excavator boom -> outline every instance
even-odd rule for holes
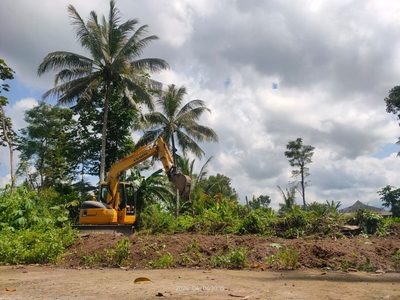
[[[147,159],[156,155],[162,163],[169,180],[171,181],[178,191],[181,198],[185,200],[189,199],[191,180],[188,176],[178,173],[171,154],[167,146],[160,136],[155,143],[143,146],[114,164],[110,169],[107,175],[107,183],[102,183],[100,201],[84,201],[81,208],[79,222],[81,225],[79,229],[84,229],[81,227],[99,227],[106,228],[106,225],[116,231],[124,226],[133,226],[136,220],[136,200],[133,200],[134,196],[133,188],[132,184],[121,182],[119,180],[120,175],[125,171],[137,165]]]

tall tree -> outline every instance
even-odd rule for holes
[[[253,196],[252,200],[249,201],[249,205],[252,210],[261,209],[259,208],[265,209],[269,208],[271,201],[270,197],[267,195],[261,195],[256,198],[257,197]]]
[[[389,95],[384,100],[386,104],[386,112],[389,113],[397,114],[398,120],[400,120],[400,86],[395,86],[389,91]],[[400,144],[400,136],[397,141],[396,144]],[[400,156],[400,150],[397,155],[398,156]]]
[[[22,135],[17,149],[21,152],[21,160],[28,170],[27,174],[30,178],[30,184],[40,192],[45,188],[53,185],[58,182],[71,181],[76,175],[75,171],[79,162],[78,158],[80,154],[71,142],[69,135],[73,127],[74,120],[71,118],[72,114],[71,109],[50,105],[40,101],[38,106],[26,111],[24,120],[27,122],[28,126],[20,130]],[[33,166],[36,171],[35,173],[29,172],[29,166]]]
[[[83,101],[92,101],[92,93],[100,91],[104,94],[104,101],[102,106],[103,116],[100,174],[100,181],[104,181],[106,154],[106,141],[110,95],[122,93],[134,109],[139,109],[137,103],[134,99],[138,99],[152,110],[154,106],[151,96],[147,89],[160,89],[162,84],[147,77],[147,72],[157,72],[168,68],[168,64],[162,59],[154,58],[138,59],[147,45],[158,38],[154,35],[142,37],[147,33],[148,26],[144,25],[135,30],[138,20],[133,18],[121,23],[120,11],[115,7],[115,0],[110,1],[108,18],[102,17],[100,23],[97,13],[92,11],[86,24],[74,7],[69,4],[68,12],[79,42],[84,49],[90,51],[91,57],[69,52],[61,51],[49,53],[38,67],[38,76],[50,71],[58,71],[55,77],[55,87],[46,92],[43,97],[54,96],[58,98],[58,103],[63,105]]]
[[[301,194],[303,201],[304,208],[306,208],[305,186],[309,183],[306,179],[310,174],[307,165],[312,162],[312,155],[313,157],[315,147],[308,145],[303,145],[302,138],[298,138],[294,141],[290,141],[286,146],[287,150],[284,154],[289,160],[290,166],[298,169],[292,170],[292,175],[295,180],[296,185],[300,184],[301,190]]]
[[[77,119],[76,128],[71,134],[71,140],[75,141],[77,147],[81,152],[80,160],[82,163],[82,174],[86,174],[95,175],[99,174],[99,166],[98,162],[100,158],[101,138],[103,123],[103,113],[96,108],[102,103],[102,98],[99,93],[95,93],[91,102],[80,103],[80,105],[75,106],[73,110],[76,121]],[[121,159],[134,150],[134,143],[131,134],[134,124],[137,119],[137,112],[129,109],[125,109],[127,101],[118,95],[113,94],[111,97],[106,138],[107,148],[105,160],[105,169],[109,170],[112,164]]]
[[[14,152],[14,148],[17,137],[15,133],[12,129],[12,123],[10,118],[5,115],[4,106],[8,105],[8,98],[2,95],[0,95],[0,115],[1,119],[0,126],[1,131],[0,132],[0,146],[5,146],[6,143],[9,147],[10,163],[11,183],[11,187],[13,190],[15,183],[14,158],[13,156]],[[7,65],[3,59],[0,59],[0,80],[2,81],[14,79],[14,70],[7,66]],[[8,92],[10,87],[8,83],[2,83],[0,87],[0,94],[3,92]]]
[[[197,121],[203,113],[211,111],[205,106],[205,102],[201,100],[192,100],[184,105],[184,96],[187,94],[185,86],[178,88],[173,84],[168,86],[166,91],[162,91],[156,94],[156,103],[161,111],[153,111],[143,116],[143,121],[140,125],[145,129],[145,133],[138,143],[138,145],[142,145],[154,140],[159,136],[162,136],[165,142],[172,145],[172,148],[175,165],[177,165],[175,142],[175,133],[178,145],[179,144],[184,156],[190,151],[200,158],[204,156],[204,152],[196,142],[211,141],[218,141],[218,136],[214,130],[204,125],[200,125]],[[176,214],[178,217],[179,211],[179,196],[177,192],[176,201]]]
[[[205,106],[205,102],[201,100],[192,100],[184,104],[184,97],[187,93],[185,86],[178,88],[173,84],[170,84],[166,91],[162,91],[156,94],[156,104],[160,111],[156,111],[148,113],[143,116],[144,122],[141,124],[145,130],[145,134],[137,144],[145,144],[155,139],[159,136],[162,136],[165,142],[171,144],[175,154],[175,139],[174,135],[176,135],[177,141],[182,151],[184,156],[190,151],[198,157],[202,159],[204,152],[200,147],[197,142],[208,141],[206,142],[218,141],[218,137],[215,131],[209,127],[201,125],[197,122],[204,112],[212,112]]]
[[[400,217],[400,188],[396,188],[389,185],[381,189],[382,190],[377,193],[380,195],[380,198],[383,203],[382,205],[385,207],[391,208],[392,216],[395,217]]]

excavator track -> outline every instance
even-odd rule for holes
[[[79,232],[83,234],[92,233],[107,233],[122,234],[126,236],[130,236],[133,234],[134,230],[134,226],[130,225],[74,225],[73,228],[78,230]]]

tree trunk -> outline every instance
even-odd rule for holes
[[[108,82],[106,86],[106,91],[104,107],[103,125],[102,132],[102,139],[101,152],[100,173],[100,185],[105,179],[105,161],[106,153],[107,123],[108,119],[109,99],[109,94],[110,86]]]
[[[16,181],[14,167],[13,150],[13,146],[11,140],[8,135],[8,132],[6,124],[6,118],[3,107],[0,102],[0,111],[2,118],[2,125],[3,129],[4,137],[8,145],[10,154],[10,163],[11,183],[11,190],[13,190],[15,185],[15,179]]]
[[[305,210],[306,208],[305,191],[305,182],[304,169],[305,168],[301,167],[301,184],[302,192],[303,206]]]
[[[171,138],[172,144],[172,145],[173,165],[174,163],[173,168],[175,168],[177,167],[176,154],[175,148],[174,135],[172,134]],[[176,210],[175,214],[177,218],[179,215],[179,204],[180,200],[179,195],[179,191],[180,190],[176,189]]]

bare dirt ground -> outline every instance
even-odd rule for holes
[[[22,268],[3,266],[0,270],[0,299],[150,299],[251,299],[400,299],[400,273],[386,273],[381,275],[363,272],[341,272],[313,270],[278,271],[242,270],[225,270],[217,269],[207,270],[183,268],[154,270],[134,269],[129,270],[115,269],[65,269],[57,267],[29,266]],[[146,277],[152,281],[144,284],[135,284],[134,280],[139,277]]]
[[[338,239],[301,239],[289,240],[251,236],[207,236],[195,234],[180,234],[149,236],[135,234],[130,237],[128,266],[121,268],[110,268],[98,263],[93,267],[86,266],[89,260],[101,256],[107,256],[107,249],[111,249],[126,237],[112,234],[90,234],[82,237],[68,252],[63,262],[56,266],[0,266],[0,299],[188,299],[361,299],[400,299],[400,258],[397,254],[400,247],[400,239],[398,233],[394,233],[388,237],[383,238],[373,237],[366,238],[346,237]],[[212,267],[212,258],[227,253],[239,247],[247,251],[247,266],[242,270],[230,270]],[[300,252],[298,270],[281,270],[267,263],[266,258],[288,248],[296,249]],[[167,269],[150,269],[166,254],[174,259],[172,266]],[[140,277],[146,277],[152,281],[139,284],[133,282]],[[264,268],[250,268],[260,264]]]

